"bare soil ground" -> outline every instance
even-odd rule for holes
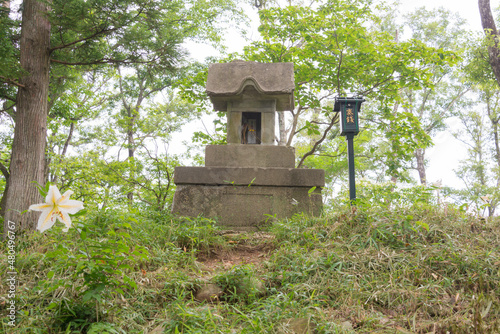
[[[228,239],[228,243],[233,246],[227,249],[211,250],[209,254],[199,254],[198,261],[203,264],[205,270],[211,272],[216,272],[229,269],[236,265],[251,264],[257,267],[264,261],[268,260],[274,248],[273,242],[274,236],[270,234],[259,232],[251,234],[243,232],[240,233],[232,231],[229,233],[225,233],[224,237]]]

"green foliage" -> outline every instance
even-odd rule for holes
[[[235,20],[243,19],[244,15],[233,0],[145,1],[128,0],[124,1],[79,0],[63,1],[51,1],[47,15],[51,26],[50,75],[50,88],[47,114],[49,118],[46,156],[48,180],[54,182],[64,179],[61,183],[66,186],[79,183],[83,184],[84,194],[77,194],[87,199],[90,206],[105,206],[113,202],[126,202],[129,206],[148,205],[163,211],[173,196],[170,177],[175,159],[167,159],[167,149],[171,134],[196,116],[190,105],[173,94],[176,83],[189,66],[183,44],[188,41],[199,41],[220,48],[222,32]],[[22,16],[7,11],[1,5],[0,30],[1,36],[0,57],[8,67],[0,69],[0,104],[1,116],[14,121],[15,88],[19,75],[19,28],[22,23]],[[135,150],[142,149],[137,156],[143,160],[139,163],[128,161],[129,171],[120,166],[118,176],[101,167],[111,160],[111,164],[121,159],[114,156],[115,150],[129,149],[131,159]],[[2,127],[0,138],[6,137],[7,147],[0,147],[2,171],[8,170],[13,127]],[[85,183],[89,178],[101,187],[96,194],[91,193]],[[82,178],[75,170],[76,165],[89,169]],[[5,189],[6,171],[0,179],[0,191]],[[83,154],[91,157],[96,165],[80,158]],[[157,96],[163,93],[166,98],[161,103]],[[96,175],[88,175],[92,169],[97,169]],[[127,199],[118,199],[120,191]],[[105,110],[112,111],[109,115],[102,115]],[[119,101],[122,105],[121,111],[116,105]],[[124,74],[114,72],[116,68]],[[156,177],[157,181],[147,181]]]
[[[354,93],[374,97],[397,97],[400,87],[417,88],[429,83],[429,74],[424,66],[429,64],[444,65],[452,61],[454,55],[448,51],[431,48],[416,40],[398,43],[388,34],[369,30],[364,24],[374,19],[369,2],[360,1],[354,4],[341,1],[329,1],[315,10],[306,7],[292,6],[284,8],[274,8],[260,11],[262,25],[260,31],[264,40],[270,42],[256,42],[246,50],[249,59],[269,62],[286,61],[293,61],[295,65],[295,80],[297,84],[297,99],[301,105],[311,108],[320,106],[318,92],[323,91],[332,91],[338,94]]]
[[[372,184],[368,182],[358,184],[358,196],[353,216],[333,218],[333,221],[320,219],[315,220],[303,215],[296,216],[289,221],[276,223],[273,227],[277,236],[287,242],[304,247],[316,248],[315,243],[327,242],[336,238],[343,239],[347,237],[339,227],[345,219],[349,219],[347,223],[352,229],[348,237],[350,244],[361,249],[373,247],[379,249],[382,245],[396,249],[412,248],[414,244],[433,242],[444,236],[430,221],[425,219],[430,213],[435,211],[437,202],[433,193],[437,188],[420,186],[400,189],[396,189],[393,183],[379,184]],[[348,193],[344,193],[342,202],[349,203]],[[359,230],[365,231],[359,234],[354,231]]]
[[[417,116],[408,111],[410,104],[401,93],[405,90],[413,92],[423,89],[432,90],[436,83],[433,73],[441,71],[446,71],[457,62],[458,56],[443,45],[431,45],[422,40],[414,39],[400,42],[392,29],[382,29],[381,15],[390,15],[391,8],[376,7],[369,1],[323,1],[315,7],[300,6],[274,7],[259,10],[261,25],[259,29],[263,41],[255,42],[245,48],[244,59],[265,62],[293,62],[296,87],[295,92],[296,109],[292,111],[293,119],[288,141],[288,145],[296,135],[304,138],[304,147],[309,149],[303,153],[310,160],[313,152],[322,155],[325,161],[339,154],[328,150],[328,142],[338,135],[337,114],[332,110],[334,97],[349,95],[363,95],[369,102],[366,107],[371,111],[364,116],[366,111],[361,112],[362,130],[375,132],[378,139],[372,147],[378,150],[376,160],[384,163],[389,176],[407,179],[404,170],[412,160],[416,149],[428,147],[432,144],[429,135]],[[402,103],[406,109],[401,111],[396,107]]]
[[[262,296],[264,288],[265,288],[262,282],[255,275],[255,268],[248,265],[244,265],[240,266],[235,266],[226,272],[213,278],[213,281],[224,290],[226,297],[223,298],[229,302],[237,303],[235,302],[252,303]]]
[[[99,323],[95,323],[91,324],[87,332],[87,334],[114,334],[125,333],[122,331],[117,330],[114,325],[110,323],[101,322]]]
[[[53,32],[51,41],[54,59],[63,63],[72,63],[95,64],[110,62],[139,63],[155,62],[157,66],[167,70],[173,68],[182,51],[178,46],[187,38],[211,39],[216,41],[220,38],[217,34],[218,30],[215,25],[206,23],[226,10],[232,8],[233,3],[227,0],[203,2],[194,0],[190,1],[138,1],[132,0],[103,2],[99,0],[87,1],[74,0],[72,1],[54,1],[51,5],[50,19]]]
[[[274,253],[268,270],[271,274],[271,284],[282,293],[292,293],[297,295],[314,292],[314,296],[299,298],[321,308],[323,304],[342,310],[347,303],[349,312],[359,315],[367,310],[363,305],[371,304],[382,313],[371,312],[357,330],[366,332],[379,326],[380,320],[396,309],[407,315],[409,329],[413,332],[426,328],[426,321],[420,320],[427,311],[435,328],[472,332],[468,330],[473,323],[481,328],[476,330],[485,333],[494,332],[499,325],[494,318],[483,318],[494,306],[491,281],[484,283],[494,276],[498,269],[491,271],[490,264],[498,258],[487,245],[491,240],[488,235],[492,230],[476,236],[469,231],[475,226],[474,218],[453,207],[442,209],[432,203],[432,190],[421,187],[400,191],[387,186],[378,187],[368,186],[366,192],[375,194],[359,202],[355,210],[336,205],[333,213],[315,220],[298,216],[286,222],[274,223],[273,230],[282,247]],[[461,304],[455,301],[447,303],[441,293],[457,298],[464,298]],[[475,305],[478,293],[488,296],[478,309]],[[465,298],[468,304],[466,312],[474,313],[473,317],[463,317]],[[470,238],[487,248],[472,246]],[[489,227],[498,230],[498,221]],[[361,307],[355,311],[357,302]]]
[[[53,269],[47,273],[47,280],[41,283],[41,288],[50,293],[61,287],[71,287],[76,280],[83,278],[82,285],[76,288],[84,303],[90,301],[103,302],[114,295],[119,294],[123,295],[127,289],[136,289],[138,285],[126,274],[140,261],[145,261],[149,253],[145,247],[131,243],[129,231],[131,227],[129,222],[114,223],[104,226],[99,224],[106,222],[107,218],[97,216],[94,224],[87,224],[79,223],[75,224],[81,241],[77,242],[72,240],[61,240],[60,232],[50,241],[53,249],[45,254],[46,260],[53,263]],[[73,271],[69,282],[67,277],[61,278],[68,270]],[[49,309],[58,305],[56,300],[49,305]],[[99,239],[94,238],[99,235]]]
[[[218,112],[218,118],[213,121],[214,127],[214,134],[211,134],[199,131],[194,133],[192,137],[193,143],[198,143],[204,145],[223,145],[227,144],[226,140],[227,140],[226,136],[227,132],[227,123],[223,121],[225,117],[225,112]]]
[[[469,204],[474,211],[478,214],[492,216],[500,200],[500,194],[498,188],[498,182],[500,175],[498,155],[496,148],[499,143],[497,138],[491,136],[489,131],[495,132],[496,124],[491,124],[482,113],[475,111],[468,111],[461,114],[461,121],[464,126],[462,131],[456,132],[455,136],[467,144],[467,155],[465,159],[460,162],[455,171],[457,175],[465,184],[465,189],[460,189],[455,191],[455,195],[463,202]],[[492,117],[497,118],[495,102],[500,96],[495,92],[490,101],[488,109]]]
[[[113,199],[118,197],[121,192],[120,186],[121,184],[120,179],[114,172],[114,170],[119,170],[120,165],[116,163],[111,163],[109,167],[103,157],[104,153],[96,150],[90,150],[78,156],[70,156],[60,160],[56,159],[52,166],[52,174],[58,176],[58,181],[61,185],[60,190],[75,189],[75,198],[84,201],[87,207],[94,209],[99,207],[103,209],[109,204],[113,202]]]
[[[9,10],[3,6],[3,1],[0,1],[0,62],[2,65],[0,69],[0,80],[3,82],[17,82],[18,80],[24,72],[19,65],[19,51],[16,47],[16,41],[13,37],[20,32],[18,24],[9,16]],[[4,110],[10,115],[13,115],[12,105],[14,105],[16,89],[12,86],[2,84],[0,87],[0,100],[2,104],[0,107],[0,116],[1,118]]]
[[[356,211],[347,204],[347,195],[333,203],[324,216],[313,218],[300,214],[288,220],[273,222],[270,231],[244,234],[238,238],[222,236],[213,221],[200,218],[188,220],[155,211],[127,214],[111,210],[85,220],[88,231],[72,229],[65,235],[54,229],[44,236],[39,233],[17,237],[18,301],[18,330],[84,333],[94,331],[130,333],[154,330],[169,333],[268,333],[291,330],[300,324],[321,333],[342,333],[384,331],[428,332],[434,330],[464,333],[494,333],[498,331],[500,314],[498,294],[499,224],[497,219],[482,221],[458,208],[436,204],[435,189],[422,187],[398,189],[389,184],[364,184]],[[76,257],[101,269],[107,276],[107,267],[98,256],[89,262],[81,251],[91,255],[95,246],[114,247],[120,239],[131,249],[146,245],[150,256],[125,259],[130,268],[123,268],[123,273],[136,283],[136,289],[119,286],[123,293],[112,293],[114,286],[105,289],[100,302],[83,302],[83,292],[88,286],[82,274],[75,278]],[[197,289],[209,280],[225,290],[217,303],[200,303],[194,300]],[[50,261],[46,255],[58,250],[57,245],[66,245],[69,252]],[[0,269],[5,271],[5,246],[0,244]],[[43,287],[42,280],[48,289],[64,277],[66,283],[51,292]],[[1,318],[3,329],[11,330]],[[226,264],[239,258],[238,263]],[[111,253],[101,252],[108,258]],[[61,261],[68,256],[66,265]]]
[[[375,117],[377,121],[376,133],[384,137],[384,144],[380,144],[380,139],[375,141],[371,146],[372,153],[375,153],[377,142],[379,143],[379,149],[375,156],[379,156],[384,162],[387,168],[386,172],[389,176],[401,179],[403,181],[409,181],[405,174],[408,165],[414,158],[415,150],[429,147],[433,144],[430,135],[423,127],[421,122],[418,117],[410,112],[403,111],[399,111],[395,108],[386,106],[382,107],[375,111],[379,114]]]
[[[199,217],[195,218],[183,217],[180,219],[170,220],[169,232],[167,232],[170,240],[178,247],[186,251],[190,250],[196,252],[208,253],[210,250],[210,245],[220,243],[220,239],[213,235],[220,229],[216,226],[216,222],[210,219]]]
[[[221,26],[211,25],[225,13],[239,13],[233,1],[148,1],[55,0],[50,17],[53,28],[48,150],[49,179],[62,185],[61,190],[73,189],[77,198],[85,201],[89,213],[79,214],[67,235],[57,227],[45,234],[20,235],[16,238],[18,282],[17,329],[27,332],[116,333],[162,332],[173,333],[272,333],[301,332],[294,324],[306,323],[312,333],[381,332],[422,332],[491,333],[499,331],[499,222],[494,216],[483,220],[468,213],[465,207],[442,203],[438,187],[396,188],[393,183],[359,182],[356,206],[351,207],[345,190],[326,207],[324,216],[313,218],[303,214],[284,220],[273,220],[270,230],[234,239],[223,236],[215,221],[201,217],[176,217],[167,212],[173,196],[172,172],[182,157],[166,155],[170,135],[188,121],[211,109],[204,91],[207,64],[184,65],[183,41],[208,39],[212,45],[221,46]],[[375,13],[371,1],[331,0],[312,6],[267,7],[259,11],[263,41],[248,45],[242,58],[267,62],[294,61],[297,105],[291,137],[296,136],[297,153],[302,157],[325,134],[317,151],[307,159],[307,167],[324,168],[329,183],[346,178],[345,141],[338,137],[337,115],[332,109],[332,98],[344,94],[364,94],[371,102],[363,106],[361,133],[356,138],[358,176],[382,180],[385,169],[391,177],[409,180],[407,168],[416,150],[431,146],[431,133],[443,128],[443,112],[451,110],[445,99],[461,92],[451,79],[443,88],[441,80],[459,58],[452,52],[461,32],[444,11],[438,11],[441,21],[431,20],[431,13],[419,9],[410,19],[414,40],[397,41],[390,13],[386,21]],[[473,112],[464,118],[474,141],[469,159],[459,167],[459,173],[470,185],[460,198],[476,203],[476,211],[493,211],[499,198],[494,186],[499,172],[486,160],[495,145],[482,145],[482,136],[489,131]],[[482,49],[470,48],[470,60],[464,68],[487,105],[491,124],[498,120],[497,95],[492,88]],[[10,66],[0,69],[0,81],[12,84],[20,75],[15,41],[18,25],[0,12],[0,59]],[[194,301],[195,292],[209,280],[225,290],[216,305]],[[223,114],[214,121],[215,134],[196,133],[193,141],[204,144],[225,144]],[[12,128],[2,128],[0,162],[8,167]],[[4,108],[12,111],[14,91],[11,86],[1,85],[0,96]],[[6,273],[5,246],[0,243],[0,270]],[[72,64],[85,64],[87,72],[66,67]],[[117,65],[111,70],[96,69],[105,62]],[[3,317],[0,329],[11,330]],[[119,156],[126,150],[130,151],[126,161]],[[480,203],[484,194],[489,194],[488,203]],[[4,179],[0,179],[0,192],[5,186]]]
[[[83,303],[76,301],[64,301],[57,305],[53,304],[52,310],[54,317],[53,328],[61,332],[73,330],[74,331],[79,331],[83,332],[96,322],[96,317],[95,306],[90,303]]]
[[[220,318],[220,316],[216,316],[211,309],[207,307],[194,309],[181,301],[177,301],[168,312],[168,317],[169,321],[162,327],[166,333],[198,333],[200,334],[208,332],[215,333],[223,333],[220,329],[224,322]]]
[[[222,60],[215,58],[208,58],[202,63],[196,62],[191,65],[188,70],[185,77],[178,81],[178,85],[181,97],[190,103],[196,106],[196,111],[198,114],[209,113],[213,112],[213,106],[210,100],[206,94],[205,88],[208,74],[208,68],[210,63],[220,62]],[[211,134],[209,130],[205,128],[206,132],[200,131],[194,132],[192,141],[195,143],[205,145],[222,145],[226,144],[226,132],[227,134],[225,118],[225,114],[227,113],[218,111],[217,114],[217,118],[213,120],[213,134]]]

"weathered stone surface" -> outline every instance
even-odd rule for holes
[[[351,322],[349,321],[345,321],[341,323],[340,327],[345,330],[348,331],[352,331],[354,330]]]
[[[254,99],[234,100],[230,102],[230,112],[254,112],[271,113],[274,117],[274,113],[276,110],[276,100],[260,100],[257,95]],[[228,107],[229,110],[229,104]]]
[[[236,287],[236,294],[244,296],[245,295],[263,296],[266,292],[266,288],[263,281],[255,277],[246,277],[246,278],[237,282]]]
[[[237,94],[244,88],[243,82],[250,78],[256,82],[259,89],[263,94],[274,93],[281,93],[292,94],[295,88],[294,81],[293,63],[289,62],[285,63],[262,63],[251,61],[236,60],[229,63],[216,63],[210,64],[207,79],[206,90],[209,96],[218,95],[232,95]]]
[[[315,325],[312,323],[310,318],[293,318],[291,319],[287,319],[283,321],[283,328],[278,331],[277,333],[304,334],[314,333]]]
[[[232,230],[254,230],[271,217],[283,218],[290,217],[294,214],[303,212],[316,216],[321,213],[322,205],[321,189],[317,188],[311,195],[308,187],[230,186],[232,185],[220,186],[192,185],[178,184],[176,190],[172,212],[186,216],[197,216],[201,214],[206,217],[217,218],[220,225]]]
[[[265,145],[250,145],[237,144],[233,145],[207,145],[205,151],[205,166],[210,167],[267,167],[294,168],[295,164],[295,151],[293,147]]]
[[[243,185],[252,187],[257,186],[296,187],[324,187],[324,170],[283,168],[267,168],[221,167],[176,167],[174,174],[174,181],[176,185],[186,184],[207,185]]]
[[[295,88],[294,81],[293,63],[261,63],[249,61],[234,61],[230,63],[219,63],[210,65],[207,80],[206,91],[211,100],[214,105],[215,110],[226,111],[227,107],[229,101],[239,101],[244,100],[244,95],[249,95],[249,100],[256,100],[255,94],[250,91],[246,94],[245,90],[249,88],[256,90],[260,96],[258,99],[267,100],[276,100],[276,110],[280,111],[287,110],[293,110],[294,106],[293,97],[293,92]]]
[[[271,145],[274,144],[275,138],[275,113],[262,113],[262,134],[261,138],[262,144],[267,144]]]
[[[240,112],[228,112],[227,115],[227,143],[234,144],[241,144],[241,132],[240,134],[242,123],[242,113]]]
[[[217,284],[207,283],[200,287],[200,289],[196,292],[195,297],[196,300],[201,301],[206,301],[210,302],[217,301],[219,298],[223,293],[223,289],[216,285]]]

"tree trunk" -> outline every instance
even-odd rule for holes
[[[58,163],[61,164],[65,155],[67,152],[67,150],[72,139],[73,131],[74,133],[75,123],[77,121],[72,121],[70,125],[70,127],[68,135],[64,144],[63,149],[60,155]],[[58,176],[59,175],[55,174],[51,182],[56,183],[58,180]],[[48,176],[48,171],[46,173]]]
[[[491,101],[490,99],[491,97],[488,93],[487,104],[487,111],[489,119],[490,120],[493,132],[494,143],[495,147],[495,155],[494,155],[496,162],[498,168],[500,168],[500,148],[498,128],[499,118],[494,110],[493,111],[491,105]],[[497,172],[497,187],[500,187],[500,174],[499,176]]]
[[[134,128],[136,117],[136,111],[133,111],[130,106],[127,111],[128,119],[129,124],[128,125],[127,135],[128,149],[128,157],[129,163],[134,165],[130,170],[130,174],[129,176],[131,181],[135,178],[135,164],[134,157],[135,151]],[[134,194],[133,190],[127,193],[128,206],[132,206]]]
[[[498,129],[498,121],[497,119],[494,123],[492,120],[493,131],[494,137],[495,151],[495,155],[497,166],[499,169],[500,167],[500,147]],[[497,178],[497,187],[500,187],[500,176],[498,177]]]
[[[490,4],[490,0],[479,0],[478,2],[481,19],[482,26],[486,36],[491,36],[493,44],[488,47],[489,60],[490,66],[491,66],[497,82],[500,86],[500,61],[499,36],[492,14]]]
[[[44,170],[47,122],[47,108],[49,84],[50,48],[50,24],[46,17],[48,6],[44,2],[35,0],[24,0],[23,7],[20,48],[20,64],[27,74],[20,80],[24,88],[19,88],[17,96],[17,110],[15,116],[15,123],[10,170],[10,175],[8,183],[9,189],[7,195],[4,220],[4,231],[7,231],[7,225],[10,220],[16,224],[16,231],[34,229],[39,213],[35,212],[21,213],[29,208],[31,204],[39,203],[41,199],[33,181],[43,184],[44,180]]]
[[[0,170],[4,176],[6,181],[6,185],[1,199],[0,202],[0,216],[2,216],[3,217],[5,213],[5,208],[8,190],[8,182],[10,175],[7,168],[0,162]]]
[[[421,185],[427,185],[426,175],[425,164],[425,149],[420,148],[415,151],[415,155],[417,163],[417,172],[418,170]]]
[[[297,111],[293,116],[291,129],[287,140],[287,146],[292,146],[292,142],[294,137],[296,133],[295,133],[297,126],[299,118],[300,113],[301,115],[302,110],[302,106],[299,106]]]

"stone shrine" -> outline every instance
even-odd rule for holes
[[[182,215],[195,217],[199,215],[216,218],[221,225],[229,229],[242,230],[254,230],[270,217],[285,218],[301,212],[319,216],[322,208],[321,189],[324,185],[324,170],[295,169],[295,148],[275,145],[275,125],[276,111],[294,110],[294,76],[292,63],[263,63],[239,61],[228,63],[211,64],[209,68],[206,91],[212,101],[215,111],[227,111],[227,145],[207,145],[205,152],[205,167],[175,167],[174,182],[176,186],[172,212]]]

